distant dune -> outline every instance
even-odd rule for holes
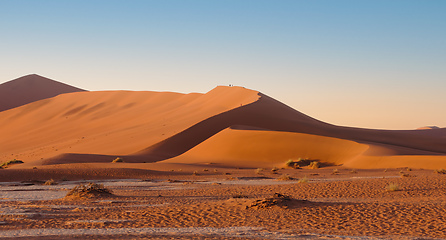
[[[30,103],[36,101],[56,96],[60,94],[74,92],[80,92],[86,90],[81,89],[46,78],[35,74],[25,76],[0,84],[0,111],[4,111],[10,109]]]
[[[288,159],[307,158],[336,165],[359,168],[416,167],[425,168],[446,168],[446,128],[422,130],[380,130],[343,127],[328,124],[305,115],[262,93],[240,87],[219,86],[205,94],[196,93],[186,94],[168,92],[128,91],[71,92],[34,102],[0,113],[0,162],[15,158],[25,161],[24,167],[70,163],[110,162],[114,157],[121,156],[128,162],[147,162],[197,164],[215,163],[222,166],[249,167],[255,168],[283,165]]]

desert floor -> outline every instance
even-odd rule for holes
[[[206,239],[446,239],[446,175],[423,169],[388,169],[358,170],[329,167],[317,169],[281,169],[274,173],[269,169],[246,169],[224,168],[211,166],[170,165],[169,171],[131,170],[120,173],[117,167],[106,169],[98,167],[87,170],[41,169],[0,169],[0,238],[5,239],[11,238],[20,239]],[[114,195],[108,197],[71,200],[64,198],[68,191],[80,183],[97,182],[112,190]],[[254,201],[272,197],[276,192],[293,198],[281,206],[249,208]],[[44,181],[52,177],[58,185],[43,185]],[[391,184],[397,184],[401,190],[395,191],[385,190]],[[291,176],[292,180],[277,180],[284,175]]]

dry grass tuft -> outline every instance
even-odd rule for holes
[[[401,190],[398,184],[394,183],[390,183],[387,187],[386,185],[386,191],[399,191]]]
[[[317,169],[320,168],[320,163],[316,161],[314,161],[310,163],[309,168],[313,169]]]
[[[122,158],[118,157],[111,162],[113,163],[124,162]]]
[[[299,182],[297,183],[308,183],[309,181],[308,177],[306,176],[305,176],[297,181]]]
[[[0,168],[6,168],[10,165],[15,164],[19,164],[23,163],[23,161],[15,159],[8,161],[0,165]]]
[[[278,179],[277,177],[277,180],[282,181],[288,181],[293,180],[295,179],[290,176],[286,174],[281,175]]]
[[[411,175],[408,175],[410,174],[403,172],[402,169],[399,173],[401,178],[402,177],[411,177]]]
[[[101,197],[108,196],[112,195],[112,191],[106,188],[105,188],[103,184],[89,183],[85,185],[81,184],[77,186],[72,189],[67,193],[66,198],[84,198]]]
[[[280,168],[274,167],[271,169],[271,173],[276,174],[278,173],[279,169]]]
[[[43,184],[46,185],[57,185],[58,184],[55,180],[51,179],[47,181]]]
[[[248,196],[240,193],[239,194],[235,194],[231,197],[234,198],[250,198]]]

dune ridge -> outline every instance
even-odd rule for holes
[[[0,84],[0,112],[27,104],[33,102],[44,99],[53,97],[63,93],[78,92],[87,91],[82,89],[75,87],[40,76],[36,74],[31,74]]]
[[[262,162],[266,165],[276,165],[292,158],[312,158],[338,165],[372,168],[405,164],[403,156],[411,156],[411,164],[422,155],[425,159],[423,165],[429,166],[429,162],[434,162],[435,168],[446,163],[446,128],[438,128],[419,130],[380,130],[355,128],[332,125],[310,117],[260,92],[240,87],[219,86],[205,94],[197,93],[184,94],[171,92],[125,91],[71,92],[39,100],[0,113],[0,161],[5,161],[15,158],[25,161],[25,166],[72,163],[107,162],[118,156],[125,157],[128,162],[177,162],[194,164],[200,162],[218,162],[222,164],[255,167],[253,163]],[[394,162],[393,165],[378,159]]]

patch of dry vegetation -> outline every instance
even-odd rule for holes
[[[308,177],[306,176],[305,176],[297,181],[299,182],[297,183],[308,183],[309,181]]]
[[[273,197],[272,198],[268,198],[256,200],[254,201],[249,205],[244,208],[249,209],[261,209],[270,208],[276,206],[278,207],[287,209],[288,208],[297,206],[303,204],[308,203],[308,201],[306,200],[300,200],[294,199],[289,196],[278,193],[275,193]]]
[[[309,168],[313,169],[317,169],[320,168],[320,163],[316,161],[314,161],[309,164]]]
[[[293,180],[295,179],[290,176],[286,174],[281,175],[278,179],[277,177],[277,180],[282,181],[288,181]]]
[[[55,180],[51,179],[47,181],[43,184],[46,185],[57,185],[58,184]]]
[[[122,158],[118,157],[111,162],[113,163],[124,162]]]
[[[1,168],[6,168],[10,165],[16,164],[20,164],[24,162],[23,161],[15,159],[11,160],[1,164],[0,167]]]
[[[446,174],[446,170],[444,169],[436,169],[435,168],[434,173],[441,174]]]
[[[386,191],[400,191],[401,189],[399,185],[395,183],[391,183],[387,186],[386,187]]]
[[[103,184],[90,183],[86,184],[87,185],[81,184],[79,185],[70,190],[65,197],[66,198],[71,198],[75,199],[80,198],[84,198],[103,197],[110,196],[112,195],[112,191],[106,188],[105,188]]]

